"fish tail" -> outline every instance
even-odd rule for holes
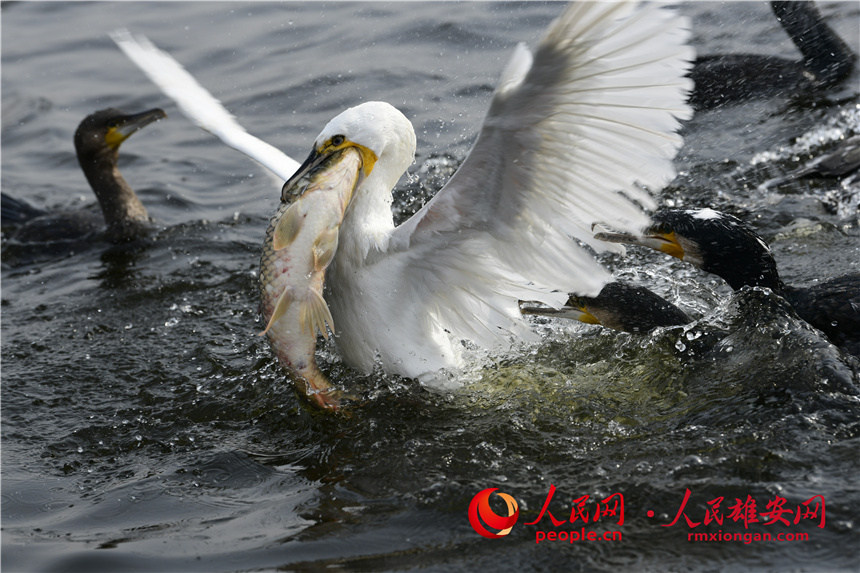
[[[310,332],[315,334],[318,330],[327,340],[328,334],[326,323],[334,332],[334,322],[328,306],[320,293],[314,289],[308,289],[308,293],[304,298],[299,314],[300,326],[303,332]]]
[[[294,374],[296,385],[300,391],[312,404],[325,410],[335,411],[339,409],[341,404],[341,391],[332,386],[329,380],[319,369],[313,361],[304,368]]]

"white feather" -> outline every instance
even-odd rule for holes
[[[275,174],[278,178],[285,181],[298,169],[299,163],[269,144],[247,133],[228,111],[177,62],[169,55],[159,49],[143,36],[134,37],[127,29],[113,31],[110,36],[126,55],[168,96],[173,99],[183,114],[199,127],[216,136],[229,146],[247,155]]]

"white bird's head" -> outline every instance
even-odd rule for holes
[[[380,186],[384,185],[390,190],[415,158],[416,138],[411,122],[398,110],[388,103],[372,101],[347,109],[331,120],[316,139],[310,154],[298,170],[285,185],[285,189],[336,152],[349,147],[357,149],[362,156],[361,179],[365,180],[373,175]]]

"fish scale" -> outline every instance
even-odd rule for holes
[[[337,247],[338,231],[353,192],[359,181],[362,160],[359,152],[353,148],[345,148],[332,156],[282,192],[283,199],[266,232],[261,260],[260,284],[263,316],[267,328],[260,334],[266,334],[278,358],[300,390],[313,402],[324,408],[336,409],[340,403],[338,393],[316,364],[315,355],[317,331],[327,338],[326,324],[334,332],[335,326],[323,297],[324,275]]]

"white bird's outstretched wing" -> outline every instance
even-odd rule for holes
[[[158,48],[143,36],[134,37],[128,30],[120,29],[110,34],[111,38],[134,63],[168,96],[175,102],[183,114],[199,127],[213,134],[229,146],[247,155],[275,174],[281,180],[288,180],[299,167],[299,163],[271,145],[249,134],[234,118],[230,113],[177,62],[168,54]]]
[[[610,2],[573,3],[551,26],[532,57],[525,47],[519,45],[500,82],[479,136],[466,160],[440,192],[392,234],[391,250],[413,258],[408,265],[411,285],[420,292],[415,297],[440,316],[447,329],[474,339],[482,328],[486,334],[499,329],[518,331],[518,310],[505,298],[514,295],[559,306],[570,292],[595,296],[610,276],[580,243],[601,251],[611,247],[592,238],[592,224],[600,222],[631,232],[639,232],[650,220],[642,208],[655,206],[647,189],[659,189],[674,177],[673,159],[682,143],[678,122],[692,115],[686,100],[693,83],[685,76],[695,54],[685,43],[689,34],[685,19],[660,6]],[[461,318],[465,309],[476,310],[470,319]],[[476,342],[488,342],[487,336],[478,336]],[[476,317],[485,321],[476,329]]]

